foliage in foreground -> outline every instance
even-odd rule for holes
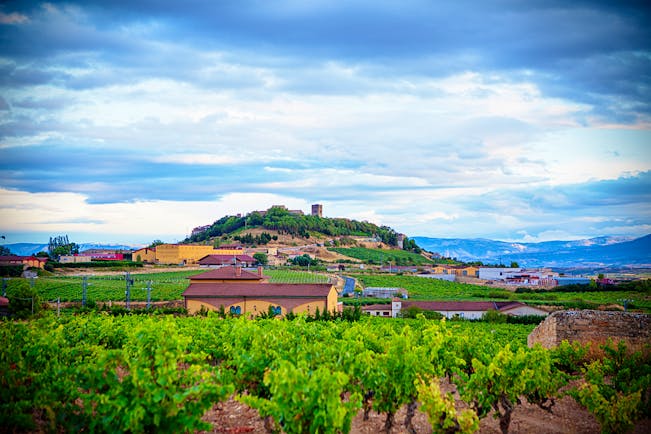
[[[352,418],[361,406],[366,414],[371,408],[385,415],[385,428],[394,427],[396,410],[407,405],[407,416],[402,423],[411,431],[411,418],[419,401],[436,432],[472,432],[480,419],[492,413],[499,418],[503,433],[508,431],[510,419],[521,397],[548,409],[570,375],[580,375],[586,385],[576,389],[577,399],[598,417],[604,431],[623,432],[648,411],[649,381],[649,357],[619,347],[604,351],[599,359],[588,360],[582,347],[566,344],[555,351],[526,347],[525,337],[531,326],[483,323],[449,323],[445,321],[362,318],[356,323],[340,320],[321,322],[299,317],[292,320],[223,318],[211,312],[204,317],[152,317],[93,314],[57,318],[50,315],[30,322],[0,322],[0,373],[0,418],[9,430],[90,431],[174,432],[206,428],[201,419],[207,409],[235,393],[235,397],[253,407],[269,422],[267,426],[289,432],[348,432]],[[441,393],[438,378],[446,378],[456,387],[469,410],[459,412],[450,395]],[[617,411],[604,414],[603,410],[617,406]]]

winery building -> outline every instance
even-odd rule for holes
[[[183,294],[185,306],[189,313],[193,314],[203,309],[216,311],[222,308],[228,313],[252,317],[271,311],[278,315],[283,316],[290,312],[297,314],[303,313],[312,314],[325,311],[336,312],[339,307],[337,299],[338,294],[334,286],[330,284],[302,284],[268,283],[267,277],[263,275],[260,267],[256,273],[243,270],[239,267],[223,267],[209,272],[190,277],[190,284]]]

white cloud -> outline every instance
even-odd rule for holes
[[[114,27],[103,21],[102,10],[45,4],[30,19],[18,13],[0,13],[0,24],[28,24],[53,37],[44,55],[36,43],[29,62],[14,58],[0,59],[0,66],[19,84],[4,86],[2,92],[11,110],[1,112],[0,156],[14,156],[36,145],[55,150],[100,148],[105,159],[115,155],[115,163],[102,166],[104,178],[71,180],[68,172],[60,179],[46,168],[10,167],[1,186],[0,226],[16,231],[79,231],[141,235],[166,234],[182,238],[193,226],[207,223],[226,214],[261,209],[277,203],[303,209],[313,200],[327,199],[326,215],[370,220],[415,235],[454,234],[460,236],[518,236],[539,239],[605,231],[644,230],[645,210],[622,209],[604,216],[589,209],[576,210],[586,215],[562,215],[538,206],[543,201],[564,209],[574,203],[560,188],[553,191],[544,188],[639,173],[651,169],[649,117],[641,113],[631,127],[594,116],[591,104],[551,96],[538,70],[516,71],[507,66],[481,70],[483,55],[477,47],[438,54],[421,47],[420,55],[383,62],[373,55],[345,56],[294,53],[306,48],[289,44],[287,50],[231,45],[227,42],[198,44],[201,34],[177,32],[184,20],[142,18],[137,12]],[[223,183],[211,191],[266,191],[270,194],[233,193],[214,201],[148,201],[94,204],[106,197],[124,200],[142,196],[142,172],[148,175],[149,197],[181,197],[193,189],[193,169],[200,173],[202,187],[211,184],[211,167],[217,166],[214,177]],[[7,188],[32,189],[46,170],[49,185],[86,193],[29,193]],[[292,0],[286,8],[257,10],[260,14],[302,15]],[[148,170],[129,174],[120,161],[127,155],[132,166]],[[106,181],[116,166],[121,170],[119,182]],[[218,170],[247,164],[247,173]],[[53,109],[44,109],[44,101],[66,101]],[[203,21],[187,16],[190,27]],[[634,221],[623,223],[622,216],[635,215]],[[185,189],[163,196],[178,185]],[[283,37],[268,45],[283,44]]]
[[[145,201],[126,203],[98,204],[90,204],[84,195],[69,193],[32,193],[0,189],[0,227],[3,232],[22,233],[30,232],[50,234],[67,233],[93,233],[109,241],[113,235],[130,236],[125,242],[144,242],[165,233],[168,241],[184,239],[193,227],[209,224],[225,215],[244,214],[255,210],[266,209],[275,204],[284,204],[293,209],[309,210],[309,204],[299,199],[272,194],[234,193],[212,201]]]

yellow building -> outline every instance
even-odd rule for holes
[[[479,272],[479,268],[472,266],[456,266],[443,264],[432,267],[432,273],[437,274],[447,274],[461,276],[473,277],[477,277]]]
[[[243,253],[242,249],[216,249],[212,246],[198,245],[161,244],[155,247],[155,262],[161,264],[182,264],[184,265],[197,263],[199,259],[211,254],[228,255],[235,255]]]
[[[334,286],[329,284],[279,284],[224,283],[220,284],[191,284],[183,294],[186,308],[191,315],[202,309],[217,311],[223,306],[225,312],[237,315],[246,315],[251,317],[268,312],[270,307],[275,310],[277,315],[283,316],[290,312],[297,314],[303,313],[314,314],[317,309],[321,312],[327,310],[333,313],[337,311],[337,292]]]
[[[132,253],[132,260],[138,262],[156,263],[156,248],[143,248],[137,250]]]
[[[224,267],[224,268],[190,277],[190,284],[183,294],[186,309],[191,315],[203,309],[216,311],[222,308],[228,313],[253,317],[262,313],[268,313],[271,309],[276,315],[283,316],[289,312],[313,314],[318,310],[323,313],[326,309],[333,313],[338,310],[337,292],[334,286],[330,284],[276,284],[266,283],[267,277],[262,275],[261,269],[256,273],[238,271],[240,267]]]

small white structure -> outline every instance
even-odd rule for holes
[[[523,268],[500,268],[484,267],[480,267],[478,278],[484,280],[505,280],[507,276],[508,276],[514,273],[520,273]]]
[[[61,255],[59,258],[59,262],[62,263],[87,263],[92,261],[92,257],[89,255]]]
[[[399,296],[406,298],[408,294],[404,288],[392,287],[368,287],[363,289],[362,296],[365,297],[387,298],[391,298]]]

